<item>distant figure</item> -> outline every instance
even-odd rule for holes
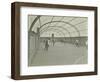
[[[54,34],[52,34],[52,38],[51,36],[53,47],[55,43],[54,37]]]
[[[49,44],[48,45],[48,40],[46,40],[45,43],[45,50],[48,50]]]
[[[78,43],[79,45],[79,40],[76,40],[76,44],[77,48],[79,46]]]

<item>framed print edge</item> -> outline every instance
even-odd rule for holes
[[[97,75],[97,70],[98,66],[97,63],[98,65],[97,60],[97,36],[98,36],[97,33],[97,21],[98,23],[97,18],[97,7],[83,6],[68,5],[64,5],[50,4],[33,3],[31,3],[19,2],[15,2],[11,4],[11,78],[16,80],[29,79],[45,78],[49,78],[62,77],[77,76],[92,75]],[[83,72],[67,73],[61,73],[49,74],[33,75],[20,75],[20,33],[21,35],[20,30],[20,7],[23,7],[21,6],[30,7],[36,7],[51,8],[56,8],[60,9],[58,8],[65,9],[71,9],[86,10],[93,10],[94,12],[94,71],[88,72]]]
[[[20,31],[19,33],[20,29],[20,23],[18,22],[20,17],[20,12],[18,7],[20,7],[16,5],[18,4],[12,3],[11,6],[11,78],[14,79],[18,79],[20,76],[20,58],[19,60],[20,56]]]
[[[96,6],[95,13],[94,20],[95,18],[94,25],[95,23],[94,28],[95,29],[94,32],[95,33],[94,36],[95,36],[94,40],[95,48],[94,46],[94,51],[95,59],[94,57],[95,62],[94,60],[95,66],[95,71],[97,75],[98,73],[98,8]]]

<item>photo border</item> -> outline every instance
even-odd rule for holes
[[[92,75],[97,75],[97,7],[85,6],[68,5],[54,4],[50,4],[36,3],[20,2],[15,2],[11,4],[11,78],[16,80],[27,79],[31,79],[46,78],[61,77],[77,76]],[[83,10],[89,10],[87,11],[93,10],[94,12],[94,16],[95,14],[94,19],[94,56],[95,54],[94,61],[94,66],[95,64],[94,69],[95,69],[94,72],[85,72],[65,73],[50,74],[34,75],[20,75],[20,33],[21,35],[20,30],[20,8],[22,7],[29,7],[48,8],[63,9],[68,9]]]

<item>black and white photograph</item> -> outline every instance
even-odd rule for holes
[[[28,15],[28,66],[45,66],[62,65],[72,65],[83,64],[87,64],[88,62],[88,18],[86,17],[68,16],[57,16],[39,15]]]
[[[12,4],[12,52],[11,61],[12,69],[11,71],[13,80],[14,79],[33,79],[42,78],[61,77],[74,76],[93,75],[97,75],[97,24],[97,7],[89,6],[69,5],[46,4],[21,2],[16,2]]]

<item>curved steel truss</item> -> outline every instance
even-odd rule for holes
[[[40,28],[40,34],[42,34],[52,29],[53,29],[52,31],[54,30],[55,32],[54,28],[55,29],[58,30],[56,29],[61,29],[65,31],[66,31],[66,35],[67,33],[69,37],[73,37],[71,36],[75,33],[77,33],[77,36],[80,36],[80,33],[81,29],[80,31],[77,27],[78,24],[81,24],[87,21],[85,20],[86,21],[81,21],[76,24],[72,24],[71,22],[75,20],[75,19],[79,17],[74,18],[76,17],[73,17],[70,21],[66,21],[62,20],[65,18],[63,17],[62,16],[61,20],[56,20],[58,19],[54,20],[55,19],[53,18],[57,16],[51,16],[52,17],[48,23],[48,21],[43,24],[42,25],[41,20],[43,22],[41,17],[43,16],[37,16],[33,21],[30,26],[30,30],[31,32],[34,27],[35,23],[37,23],[38,20],[39,24],[37,27],[34,28]],[[75,31],[70,31],[69,28],[71,28]],[[62,25],[58,26],[57,24],[58,23],[59,25],[59,23],[63,25],[61,26]],[[65,33],[64,34],[62,30],[62,34],[65,36],[66,36]],[[57,23],[55,25],[52,25],[52,23]],[[65,27],[65,25],[69,25],[69,27]],[[82,29],[82,31],[86,31],[83,29]],[[61,32],[60,31],[60,33],[61,33]]]

